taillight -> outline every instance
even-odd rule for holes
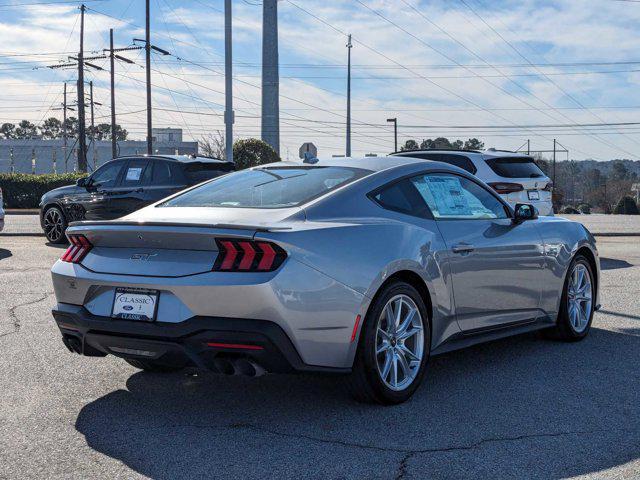
[[[553,182],[549,181],[546,185],[542,190],[551,192],[553,189]]]
[[[286,252],[280,247],[273,243],[265,241],[242,240],[238,239],[216,239],[219,252],[213,267],[213,271],[266,272],[276,270],[283,262],[287,256]]]
[[[82,260],[92,248],[92,245],[84,235],[69,235],[69,240],[71,244],[60,259],[65,262],[74,263],[80,263]]]
[[[516,183],[498,182],[487,184],[492,187],[497,193],[501,194],[505,194],[523,191],[524,189],[523,185]]]

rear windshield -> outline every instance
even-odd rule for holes
[[[163,207],[217,207],[240,208],[282,208],[298,206],[326,193],[349,183],[370,173],[368,170],[342,167],[317,167],[273,167],[235,172],[197,187],[159,205]]]
[[[199,163],[194,162],[189,164],[184,168],[184,172],[190,184],[196,184],[204,181],[209,180],[227,173],[228,172],[233,170],[233,164],[219,163]]]
[[[497,175],[508,178],[536,178],[543,177],[544,173],[542,171],[536,164],[532,158],[528,157],[515,157],[513,158],[501,158],[487,159],[486,162]]]

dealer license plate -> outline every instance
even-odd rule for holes
[[[159,292],[155,290],[120,288],[116,288],[112,312],[111,316],[115,318],[144,321],[154,321],[156,315],[159,296]]]
[[[539,192],[535,190],[533,190],[528,191],[528,196],[529,200],[538,200],[540,199]]]

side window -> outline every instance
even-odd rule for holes
[[[374,200],[385,209],[396,211],[410,215],[424,217],[429,215],[426,205],[423,199],[412,183],[409,179],[405,179],[383,188],[373,195]]]
[[[167,185],[172,183],[172,174],[169,162],[163,161],[154,161],[153,164],[152,180],[151,181],[152,185]]]
[[[483,187],[466,178],[451,174],[440,173],[424,175],[412,178],[412,182],[430,208],[435,219],[493,219],[508,218],[504,205],[491,193]]]
[[[91,177],[91,185],[95,187],[106,188],[113,187],[115,186],[120,172],[124,164],[124,161],[113,161],[107,163],[99,168]]]
[[[148,159],[142,159],[134,159],[130,160],[125,170],[123,178],[121,182],[123,186],[132,186],[143,185],[145,176],[145,170],[150,163]]]

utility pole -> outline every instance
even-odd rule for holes
[[[387,122],[395,124],[394,125],[394,152],[398,152],[398,143],[397,124],[397,118],[395,117],[393,118],[389,118],[388,117]]]
[[[82,172],[87,172],[85,123],[85,112],[84,107],[85,103],[84,86],[84,59],[83,61],[84,51],[83,45],[84,39],[84,16],[86,7],[83,3],[80,8],[81,12],[80,33],[80,44],[78,58],[78,79],[77,83],[78,111],[78,170]]]
[[[261,133],[262,140],[269,144],[279,155],[280,151],[279,130],[279,88],[278,43],[278,27],[277,0],[263,0],[263,28],[262,51],[262,110]]]
[[[528,139],[527,142],[527,155],[530,155],[530,139]]]
[[[556,139],[553,139],[553,164],[552,171],[553,179],[552,179],[555,189],[556,183]]]
[[[225,136],[226,161],[233,161],[233,127],[234,119],[232,89],[232,4],[231,0],[225,0],[225,117],[225,125],[226,129]]]
[[[63,151],[65,167],[65,173],[67,173],[67,84],[65,81],[64,85],[63,106],[63,123],[62,127],[63,131]]]
[[[114,44],[113,29],[110,29],[110,49],[109,53],[110,61],[110,89],[111,123],[111,136],[112,158],[116,158],[117,156],[116,122],[115,103],[115,61]]]
[[[150,1],[146,0],[146,18],[145,43],[146,71],[146,92],[147,114],[147,154],[152,156],[153,152],[152,125],[151,94],[151,51],[150,28]]]
[[[92,148],[92,152],[93,170],[95,170],[96,166],[96,158],[95,135],[94,112],[93,84],[90,80],[90,104],[91,126],[91,130],[90,135]]]
[[[346,130],[346,150],[345,154],[347,158],[351,156],[351,51],[352,47],[351,34],[348,34],[348,42],[346,46],[348,50],[348,61],[347,84],[347,107]]]

